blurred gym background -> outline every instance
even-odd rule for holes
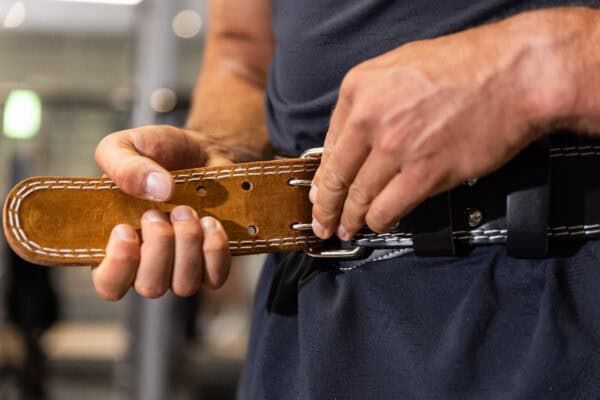
[[[185,120],[191,93],[201,62],[206,21],[206,0],[0,0],[0,200],[16,181],[32,175],[63,175],[94,176],[100,173],[94,162],[95,145],[108,133],[138,125],[164,123],[179,125]],[[222,290],[185,299],[168,295],[159,300],[144,300],[131,293],[122,301],[115,303],[103,302],[94,293],[89,268],[39,268],[22,262],[11,253],[0,234],[0,400],[51,399],[61,400],[130,399],[140,400],[189,399],[232,399],[245,352],[254,286],[262,259],[253,257],[236,259],[231,278]]]

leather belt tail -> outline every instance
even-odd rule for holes
[[[150,208],[168,212],[178,205],[185,204],[195,209],[200,216],[210,215],[221,221],[228,235],[231,252],[235,255],[306,249],[321,241],[310,231],[311,207],[308,197],[310,182],[320,162],[314,158],[306,158],[241,164],[222,167],[199,168],[173,172],[176,189],[170,203],[160,203],[135,199],[125,194],[108,178],[76,178],[38,177],[25,180],[12,189],[5,203],[3,211],[3,228],[9,244],[18,255],[32,263],[49,266],[80,265],[98,265],[102,259],[111,230],[115,225],[125,223],[139,229],[141,215]]]

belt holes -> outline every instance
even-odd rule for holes
[[[255,225],[250,225],[247,227],[247,231],[250,236],[255,236],[258,234],[259,230]]]
[[[201,185],[196,188],[196,194],[199,196],[203,197],[207,195],[207,190],[205,186]]]
[[[249,191],[253,189],[253,186],[251,182],[247,181],[243,181],[241,184],[241,186],[242,190],[247,191]]]

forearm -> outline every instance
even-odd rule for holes
[[[568,128],[590,133],[596,135],[600,135],[600,10],[581,10],[579,15],[580,23],[578,31],[569,47],[569,51],[564,53],[568,72],[572,77],[574,84],[574,101],[570,111],[562,124]]]
[[[230,71],[219,71],[219,67],[215,66],[205,65],[195,90],[193,103],[186,127],[198,132],[215,147],[218,152],[237,162],[260,159],[269,157],[270,149],[265,121],[264,104],[264,89],[252,83]]]
[[[213,1],[210,7],[211,16],[203,66],[194,93],[192,108],[186,125],[188,129],[199,133],[215,151],[229,159],[238,162],[268,158],[272,155],[265,122],[264,95],[268,67],[273,47],[273,42],[268,21],[263,21],[261,31],[252,31],[243,27],[244,22],[235,19],[235,12],[228,8],[235,2]]]

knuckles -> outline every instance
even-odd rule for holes
[[[144,193],[143,178],[140,174],[144,173],[134,166],[131,162],[126,162],[116,167],[114,174],[111,178],[113,179],[115,183],[132,194],[140,194]]]
[[[112,135],[108,135],[101,140],[97,146],[95,152],[95,160],[98,165],[102,167],[103,155],[103,153],[107,151],[107,147],[110,147],[109,142],[111,139]]]
[[[385,233],[388,229],[393,223],[396,217],[392,207],[377,205],[373,205],[369,210],[366,216],[366,222],[370,229],[378,233]]]
[[[369,205],[373,197],[373,196],[369,194],[362,188],[358,185],[352,184],[348,191],[348,201],[360,209],[366,209]]]
[[[181,240],[185,242],[192,241],[192,242],[196,241],[201,240],[203,233],[199,220],[191,220],[189,221],[178,221],[174,222],[173,226],[175,231],[175,235],[177,240]]]
[[[351,112],[349,118],[348,124],[347,131],[352,133],[358,137],[363,136],[366,132],[370,132],[374,128],[378,126],[378,115],[374,112],[370,112],[367,108],[367,110],[362,107],[354,107]]]
[[[210,240],[204,240],[203,251],[207,253],[226,253],[230,250],[227,242],[225,238],[213,238]]]
[[[375,144],[376,149],[384,155],[395,156],[399,157],[401,154],[407,147],[406,145],[408,141],[407,134],[405,132],[392,129],[385,129],[379,136]]]
[[[136,267],[139,263],[139,253],[138,255],[139,250],[136,252],[122,250],[124,251],[116,251],[111,255],[110,260],[112,264],[121,266],[126,267]]]
[[[169,222],[165,221],[154,221],[156,222],[151,222],[152,226],[152,235],[161,240],[175,240],[175,235],[174,230],[172,226]]]
[[[345,190],[349,187],[349,182],[347,182],[343,179],[341,175],[336,172],[332,167],[327,167],[321,179],[320,185],[327,190],[333,192],[340,192]]]
[[[346,74],[341,83],[339,93],[339,99],[345,102],[352,103],[360,84],[360,77],[355,67]]]
[[[192,236],[201,236],[203,232],[201,224],[199,219],[194,218],[194,219],[180,221],[176,221],[173,223],[173,227],[185,235]]]
[[[132,144],[135,149],[160,162],[161,156],[164,152],[164,143],[167,141],[176,139],[177,133],[180,133],[178,128],[170,127],[166,125],[151,125],[140,128],[128,130],[129,137]]]

